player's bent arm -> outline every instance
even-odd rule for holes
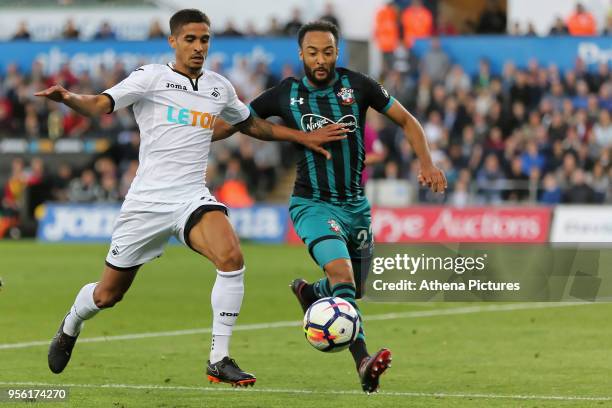
[[[415,152],[420,162],[421,172],[419,178],[422,183],[430,186],[434,192],[443,192],[447,186],[447,182],[444,173],[434,165],[431,156],[424,131],[418,120],[403,107],[398,101],[394,101],[391,106],[384,114],[402,128],[405,135]]]
[[[212,138],[212,142],[223,140],[231,136],[239,130],[236,127],[229,124],[219,117],[218,116],[214,123],[214,126]]]
[[[260,140],[269,141],[287,141],[296,143],[300,143],[300,137],[303,132],[283,126],[277,125],[257,117],[250,116],[247,120],[235,126],[241,131],[241,132]]]
[[[327,159],[331,159],[331,154],[321,146],[324,144],[346,138],[346,131],[342,125],[329,125],[315,131],[307,133],[281,125],[277,125],[257,117],[250,116],[247,120],[234,126],[243,133],[258,139],[266,141],[287,141],[304,145],[307,148],[324,155]]]
[[[79,113],[86,116],[98,116],[105,113],[110,113],[113,107],[112,99],[107,95],[103,94],[95,95],[85,95],[73,93],[68,91],[60,85],[55,85],[47,89],[36,93],[35,96],[45,97],[56,102],[64,103],[67,106]]]

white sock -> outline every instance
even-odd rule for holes
[[[211,293],[211,302],[213,314],[212,341],[211,349],[209,358],[211,363],[215,363],[229,355],[229,345],[233,327],[239,314],[244,294],[244,275],[245,267],[237,271],[227,272],[217,271],[217,277]]]
[[[64,333],[73,337],[79,334],[82,328],[84,321],[90,319],[98,313],[100,309],[95,304],[93,297],[93,293],[97,283],[90,283],[86,285],[81,289],[76,298],[74,303],[65,319],[63,329]]]

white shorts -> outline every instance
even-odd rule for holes
[[[115,269],[131,269],[150,261],[162,255],[165,246],[169,239],[173,236],[186,245],[185,232],[188,220],[190,223],[189,230],[207,210],[221,210],[227,214],[227,209],[225,205],[217,201],[214,196],[208,194],[203,196],[199,196],[188,202],[171,204],[144,202],[130,199],[124,201],[114,227],[111,244],[106,259],[106,264]],[[192,213],[196,219],[190,219]],[[198,210],[198,214],[194,214]]]

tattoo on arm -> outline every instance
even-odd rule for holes
[[[259,118],[250,117],[249,119],[237,126],[241,132],[256,138],[260,140],[268,141],[275,140],[273,136],[273,126],[271,123]]]

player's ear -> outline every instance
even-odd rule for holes
[[[171,48],[176,49],[176,39],[171,33],[168,38],[168,42],[171,47]]]
[[[298,55],[299,53],[299,58],[302,62],[303,60],[303,52],[301,46],[299,49]]]

